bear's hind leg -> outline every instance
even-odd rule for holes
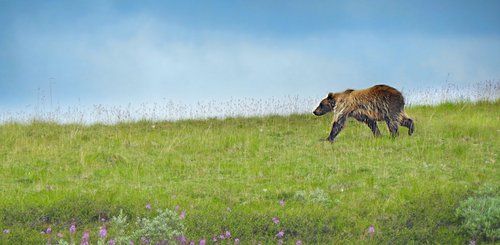
[[[399,135],[398,130],[398,124],[399,126],[398,120],[391,119],[386,117],[385,120],[391,135],[391,137],[395,137]]]
[[[401,121],[401,126],[407,127],[409,129],[408,131],[408,135],[412,135],[414,131],[414,123],[412,119],[407,117],[403,117]]]

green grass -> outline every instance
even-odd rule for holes
[[[63,232],[67,239],[69,223],[78,223],[78,239],[84,229],[90,229],[94,240],[102,218],[118,215],[121,209],[132,218],[147,215],[146,204],[151,202],[152,208],[173,208],[177,205],[186,212],[187,237],[192,240],[208,239],[228,229],[246,245],[258,240],[266,244],[277,242],[276,233],[285,230],[285,244],[295,244],[295,240],[302,240],[304,244],[423,243],[464,244],[472,238],[459,233],[460,221],[454,213],[459,204],[484,184],[500,185],[500,101],[492,102],[442,104],[437,106],[419,106],[408,108],[407,113],[416,121],[415,135],[408,137],[406,128],[400,128],[400,136],[394,140],[390,138],[385,124],[378,123],[383,136],[375,139],[366,125],[351,120],[332,145],[324,140],[329,134],[331,116],[298,115],[161,122],[145,121],[112,125],[64,125],[40,122],[26,124],[10,123],[0,125],[0,230],[9,229],[10,233],[0,235],[0,244],[43,244],[47,238],[39,233],[51,225],[54,233]],[[367,229],[372,224],[376,231],[374,235],[369,235]],[[271,217],[278,217],[282,223],[275,225]],[[286,202],[284,208],[279,205],[281,198]]]

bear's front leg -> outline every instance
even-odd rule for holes
[[[347,117],[347,116],[343,115],[345,116],[340,116],[337,120],[333,122],[332,127],[330,134],[328,138],[328,141],[333,142],[335,138],[340,132],[343,128],[345,124]]]

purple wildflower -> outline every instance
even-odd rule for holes
[[[231,235],[230,231],[226,231],[225,233],[225,237],[228,238],[232,237],[231,236]]]
[[[187,240],[185,236],[181,235],[183,236],[176,237],[178,238],[176,239],[179,243],[183,244],[187,244]]]
[[[298,245],[302,245],[302,241],[301,240],[297,240],[295,244]]]
[[[89,243],[89,231],[85,231],[83,237],[82,235],[82,240],[81,245],[88,245]]]
[[[112,239],[108,241],[108,245],[116,245],[116,241],[113,239]]]
[[[10,229],[5,229],[4,228],[3,233],[6,234],[10,233]]]
[[[151,210],[151,204],[149,203],[148,202],[145,206],[145,207],[147,210]]]
[[[107,230],[105,226],[103,226],[100,228],[99,235],[103,240],[107,235]]]
[[[70,233],[71,234],[77,233],[76,232],[76,224],[74,223],[72,223],[69,229]]]
[[[279,239],[278,242],[278,244],[283,244],[283,239]]]
[[[52,230],[51,227],[48,227],[46,231],[46,234],[51,234]]]
[[[183,220],[185,219],[185,211],[182,211],[180,215],[180,219]]]
[[[82,240],[88,241],[89,239],[89,234],[90,236],[89,231],[85,231],[83,237],[82,235]]]
[[[207,242],[203,239],[199,241],[199,245],[205,245],[206,243]]]
[[[375,229],[373,225],[371,225],[370,227],[369,225],[368,232],[371,236],[372,235],[375,233]]]
[[[219,239],[222,240],[226,239],[225,238],[225,237],[222,233],[220,236],[219,234]]]
[[[285,203],[283,199],[282,198],[279,202],[280,206],[284,207]]]
[[[57,232],[57,237],[62,238],[64,235],[63,234],[59,232],[58,234]]]
[[[150,242],[150,240],[144,237],[141,237],[141,244],[149,244]]]
[[[191,245],[195,245],[195,243],[196,242],[192,241],[188,244]]]
[[[234,242],[235,244],[239,244],[240,242],[241,241],[237,238],[235,238]]]
[[[280,221],[277,217],[273,217],[272,220],[274,224],[279,224],[280,222]]]
[[[280,230],[282,231],[279,231],[276,235],[276,237],[281,238],[283,238],[285,234],[284,235],[284,231]]]
[[[134,245],[135,244],[133,240],[130,240],[129,245]]]
[[[176,212],[179,211],[180,207],[179,205],[176,205],[175,210]]]

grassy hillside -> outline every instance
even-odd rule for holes
[[[1,244],[41,244],[46,242],[49,235],[40,233],[51,227],[54,237],[58,231],[69,241],[69,225],[76,222],[78,243],[85,229],[90,230],[91,240],[96,243],[99,227],[122,210],[134,221],[158,208],[167,208],[185,213],[184,223],[188,240],[208,239],[230,230],[232,239],[237,238],[244,244],[278,243],[278,231],[284,231],[283,241],[288,245],[300,240],[305,244],[388,243],[434,243],[457,244],[483,238],[470,237],[459,229],[461,221],[456,214],[457,206],[485,185],[495,187],[500,185],[500,101],[493,102],[448,104],[408,108],[407,112],[416,122],[416,132],[410,138],[402,127],[398,138],[390,139],[385,124],[378,123],[383,136],[375,139],[366,125],[351,120],[332,145],[324,140],[329,134],[331,116],[317,117],[310,115],[273,116],[254,118],[240,118],[163,122],[142,122],[111,125],[64,125],[36,122],[26,125],[13,123],[0,125],[0,229],[5,231],[0,236]],[[279,218],[279,224],[273,223],[273,217]],[[150,204],[153,210],[146,209],[145,204]]]

